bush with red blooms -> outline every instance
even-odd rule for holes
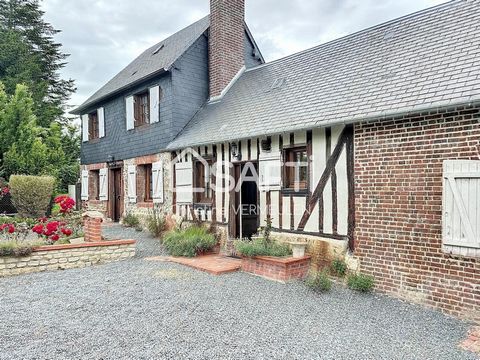
[[[13,234],[15,231],[15,226],[16,225],[12,224],[5,223],[0,225],[0,232],[4,233]]]
[[[67,237],[72,235],[73,231],[69,228],[68,228],[66,223],[62,221],[55,221],[57,220],[50,221],[46,218],[40,218],[38,223],[31,230],[39,235],[37,236],[44,238],[47,243],[53,243],[59,240],[63,237]]]
[[[66,195],[60,195],[56,197],[55,196],[54,202],[60,206],[60,213],[65,214],[70,213],[75,205],[75,200],[70,197]]]
[[[0,189],[0,198],[1,198],[6,195],[10,193],[10,188],[9,190],[8,186],[4,186],[4,187]]]

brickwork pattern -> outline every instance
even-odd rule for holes
[[[377,289],[416,302],[438,308],[447,313],[466,318],[480,320],[480,258],[450,254],[442,251],[442,161],[448,159],[479,159],[480,141],[480,105],[449,108],[355,125],[355,168],[356,222],[355,237],[356,247],[355,256],[360,259],[362,271],[375,276]]]
[[[100,218],[95,218],[85,217],[84,220],[84,238],[85,242],[97,242],[102,241],[102,221],[104,221]]]
[[[289,258],[276,258],[266,257],[242,258],[242,271],[254,274],[260,276],[279,281],[284,282],[294,279],[302,279],[307,275],[310,265],[310,257],[308,256],[299,259]]]
[[[135,242],[130,243],[104,246],[73,247],[67,248],[70,246],[65,244],[64,249],[50,250],[44,248],[38,251],[34,251],[31,255],[23,257],[0,257],[0,277],[53,270],[77,268],[126,259],[135,256]]]

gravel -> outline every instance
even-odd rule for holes
[[[457,345],[465,336],[469,325],[440,313],[383,296],[359,294],[335,285],[331,292],[324,294],[312,293],[300,283],[281,284],[243,273],[214,276],[171,263],[148,261],[142,257],[165,254],[158,242],[144,233],[114,226],[104,229],[109,237],[139,239],[137,257],[126,261],[80,269],[40,273],[0,279],[0,359],[257,359],[476,359],[473,354],[460,350]]]

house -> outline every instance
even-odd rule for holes
[[[84,140],[82,147],[82,199],[116,220],[129,211],[144,213],[156,203],[163,210],[191,220],[213,222],[223,231],[226,244],[234,238],[251,236],[270,217],[276,237],[283,240],[295,238],[307,239],[314,264],[321,266],[336,257],[344,257],[351,267],[375,276],[378,290],[467,318],[480,320],[480,143],[480,29],[478,22],[480,7],[474,0],[457,0],[406,16],[266,64],[244,21],[244,2],[240,0],[211,0],[211,15],[147,50],[75,111],[82,116]]]

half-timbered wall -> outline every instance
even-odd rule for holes
[[[262,150],[261,142],[262,138],[245,139],[237,142],[239,158],[232,157],[230,143],[220,143],[178,151],[172,154],[175,171],[174,185],[184,187],[186,183],[193,187],[193,170],[185,173],[185,169],[193,169],[193,163],[198,154],[216,162],[211,179],[215,183],[216,189],[211,206],[197,205],[188,197],[179,194],[175,195],[175,213],[189,220],[214,221],[219,224],[229,224],[229,209],[232,193],[228,190],[231,172],[230,163],[253,161],[259,163],[259,194],[260,224],[264,226],[267,214],[271,216],[274,232],[285,232],[294,235],[316,235],[342,240],[347,239],[353,226],[350,222],[349,200],[354,196],[349,191],[347,148],[347,143],[352,142],[353,138],[346,135],[348,129],[341,125],[332,127],[271,136],[271,149],[267,151]],[[288,192],[282,188],[282,170],[269,172],[270,179],[263,179],[264,163],[272,161],[281,164],[284,149],[297,146],[305,146],[309,155],[308,178],[308,190],[303,193]],[[320,195],[315,198],[314,193],[323,176],[327,178],[326,184],[320,188]],[[334,160],[329,162],[336,148],[338,153]],[[280,175],[279,183],[271,179]],[[326,171],[327,165],[332,168]],[[178,197],[182,198],[179,202]]]

